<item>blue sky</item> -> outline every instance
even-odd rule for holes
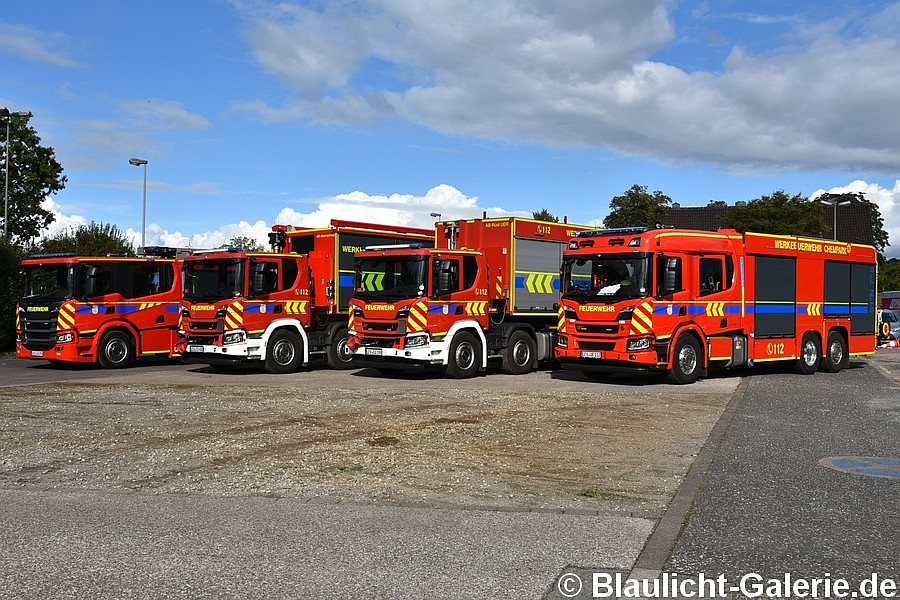
[[[805,0],[778,2],[627,0],[335,0],[271,2],[267,0],[157,0],[150,2],[46,0],[8,3],[0,18],[0,106],[33,112],[31,124],[63,165],[69,185],[46,203],[58,216],[50,230],[91,221],[111,223],[140,240],[142,170],[128,164],[130,156],[148,159],[147,242],[212,248],[239,234],[264,239],[273,222],[317,227],[336,217],[430,227],[432,211],[446,219],[531,213],[544,207],[574,223],[599,224],[608,212],[610,199],[638,183],[663,192],[682,205],[701,206],[712,200],[750,200],[780,189],[809,196],[818,191],[863,191],[880,206],[893,244],[886,254],[900,257],[900,2]]]

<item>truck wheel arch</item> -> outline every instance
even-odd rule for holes
[[[473,320],[465,320],[453,324],[450,329],[447,335],[444,339],[449,350],[453,337],[461,331],[465,331],[475,336],[479,343],[481,352],[481,369],[487,368],[487,339],[481,327],[477,321]]]
[[[300,366],[308,364],[309,360],[309,341],[307,333],[301,322],[295,319],[279,319],[269,324],[262,336],[262,345],[265,350],[265,354],[262,358],[264,363],[269,351],[269,341],[271,337],[277,330],[286,329],[290,331],[299,337],[302,343],[302,354]]]
[[[693,328],[684,328],[673,334],[669,360],[669,379],[678,384],[694,383],[700,376],[707,366],[708,354],[702,334]],[[694,366],[687,367],[681,364],[682,357],[679,355],[686,353],[685,359],[689,359],[692,353],[694,357]],[[685,368],[689,368],[689,372],[685,372]]]
[[[136,358],[141,355],[142,349],[141,339],[138,331],[125,321],[117,321],[106,323],[93,334],[93,341],[92,350],[95,357],[99,357],[100,350],[100,344],[104,336],[113,331],[121,331],[130,337],[132,341],[132,348]]]

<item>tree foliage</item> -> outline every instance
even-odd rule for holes
[[[559,223],[559,218],[554,215],[546,208],[542,208],[541,210],[532,213],[533,219],[543,221],[555,223]]]
[[[72,252],[77,255],[88,256],[122,255],[129,256],[135,255],[131,240],[114,225],[92,222],[88,225],[82,225],[71,227],[65,231],[40,241],[34,249],[38,252],[45,253]]]
[[[24,256],[24,252],[21,247],[6,240],[0,239],[0,326],[0,350],[7,351],[14,349],[15,337],[15,316],[16,305],[20,298],[23,290],[20,275],[20,263]]]
[[[223,247],[234,247],[241,248],[246,251],[253,252],[259,252],[264,251],[267,249],[255,239],[248,236],[234,236],[228,244],[223,245]]]
[[[647,187],[635,184],[622,195],[613,197],[610,203],[610,212],[604,221],[604,227],[611,228],[643,226],[652,228],[662,221],[667,212],[672,201],[670,197],[657,190],[651,194]]]
[[[38,236],[54,219],[53,214],[40,205],[49,196],[63,190],[68,179],[63,175],[63,168],[56,160],[53,148],[41,146],[41,140],[36,131],[27,124],[27,120],[21,118],[11,117],[8,124],[10,128],[9,145],[7,150],[5,134],[0,142],[4,146],[2,168],[5,177],[7,157],[9,161],[9,217],[7,227],[10,238],[23,244]]]
[[[781,189],[771,194],[750,201],[744,206],[737,206],[720,216],[723,222],[740,232],[752,231],[762,233],[822,237],[828,229],[823,216],[823,205],[816,202],[811,202],[799,194],[791,196]]]
[[[892,258],[882,262],[879,267],[879,279],[878,286],[879,292],[886,291],[893,291],[900,290],[900,259]]]

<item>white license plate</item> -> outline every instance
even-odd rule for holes
[[[602,352],[598,351],[582,351],[580,354],[581,358],[598,359],[602,359]]]
[[[44,352],[42,351],[33,350],[32,352],[31,350],[31,356],[34,357],[42,357],[44,356]]]
[[[203,346],[197,345],[190,345],[188,348],[188,352],[193,353],[202,353],[203,351]]]
[[[383,350],[380,348],[366,348],[365,354],[368,355],[383,355]]]

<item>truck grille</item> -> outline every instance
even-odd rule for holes
[[[22,316],[20,322],[24,335],[24,347],[29,350],[48,350],[54,347],[56,342],[57,330],[57,317],[58,311],[54,310],[46,313],[41,313],[44,317],[39,317],[35,315]]]
[[[577,324],[575,328],[578,333],[612,334],[616,334],[619,330],[619,324],[603,325],[589,325]]]

